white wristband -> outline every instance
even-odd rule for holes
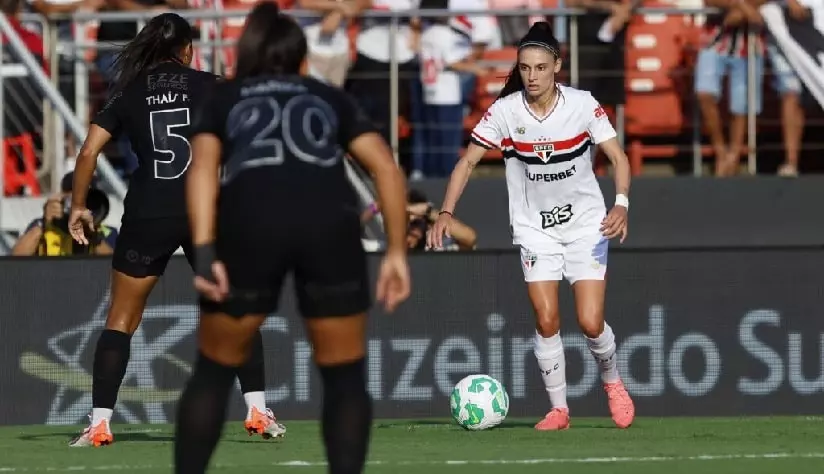
[[[615,205],[618,206],[622,206],[628,209],[629,203],[628,197],[626,195],[622,194],[617,194],[615,200]]]

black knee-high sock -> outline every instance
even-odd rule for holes
[[[242,393],[259,392],[265,391],[265,371],[263,341],[259,330],[255,335],[252,344],[251,353],[247,362],[237,370],[237,376],[239,380]]]
[[[115,330],[105,329],[101,334],[98,340],[94,356],[93,369],[93,384],[92,395],[94,408],[114,409],[119,389],[125,375],[130,355],[130,347],[131,335]]]
[[[175,474],[201,474],[205,473],[212,455],[220,438],[225,420],[231,388],[236,372],[236,368],[222,365],[199,353],[195,369],[179,401],[175,438]]]
[[[359,474],[363,472],[369,445],[372,417],[372,401],[366,389],[365,361],[362,359],[354,362],[335,366],[320,367],[323,384],[323,412],[322,427],[330,474]]]

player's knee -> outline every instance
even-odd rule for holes
[[[204,314],[201,318],[199,333],[199,344],[201,352],[210,359],[224,366],[238,367],[246,363],[252,352],[253,341],[258,333],[258,330],[264,319],[263,315],[237,318],[223,314]]]
[[[560,329],[560,319],[557,311],[550,311],[540,312],[540,310],[536,316],[536,330],[542,337],[546,338],[551,337],[558,333]]]
[[[584,336],[593,339],[598,337],[604,331],[604,320],[600,312],[590,312],[590,313],[579,315],[579,326]]]
[[[105,328],[111,330],[122,332],[130,335],[134,334],[140,323],[142,318],[142,311],[135,310],[124,308],[113,308],[109,312],[106,322]]]

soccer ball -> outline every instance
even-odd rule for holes
[[[450,399],[451,414],[454,420],[462,427],[469,430],[483,430],[495,427],[503,422],[507,415],[509,407],[509,397],[503,385],[497,380],[489,375],[478,374],[467,376],[458,382],[452,392]]]

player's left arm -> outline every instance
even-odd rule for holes
[[[617,135],[603,108],[593,97],[590,108],[592,112],[586,111],[591,114],[589,120],[588,131],[594,143],[598,145],[613,165],[616,193],[615,204],[602,222],[601,231],[606,238],[611,239],[620,235],[622,244],[627,235],[627,214],[629,202],[628,198],[631,179],[629,161],[617,139]]]

